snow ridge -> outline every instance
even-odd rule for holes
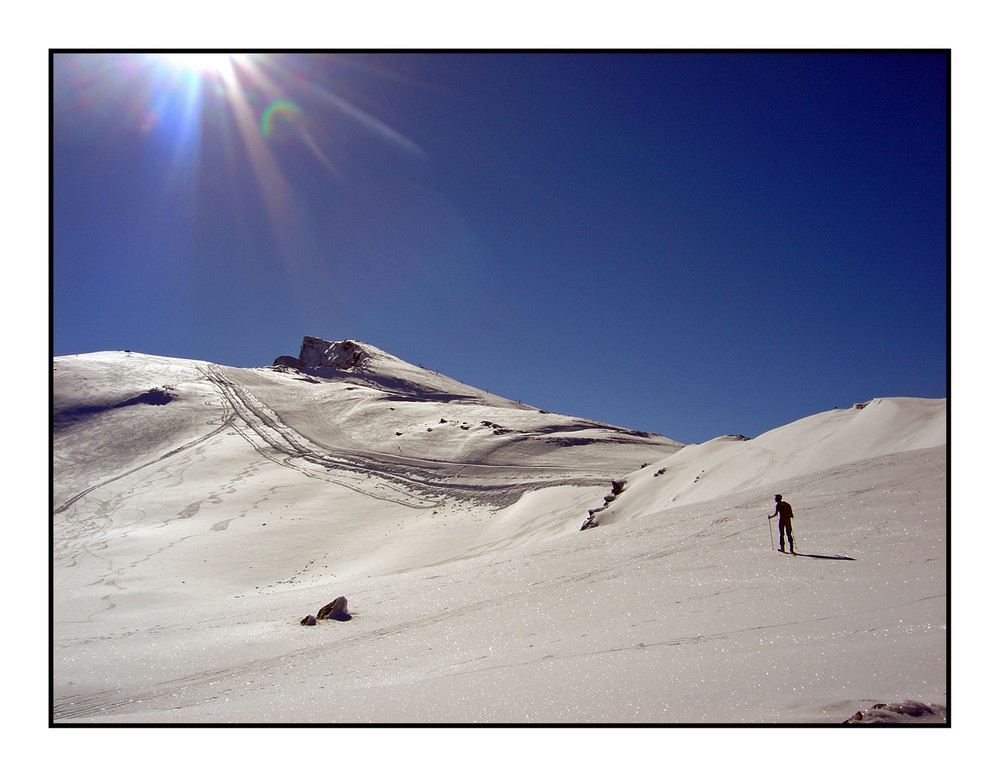
[[[916,450],[944,446],[947,441],[947,400],[940,399],[900,398],[877,398],[849,409],[837,409],[808,417],[765,433],[754,439],[728,435],[700,444],[687,446],[673,454],[629,474],[625,479],[626,494],[602,507],[599,517],[594,510],[582,528],[611,523],[665,508],[700,502],[729,494],[770,489],[782,491],[781,484],[793,478],[851,463]]]

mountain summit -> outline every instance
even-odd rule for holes
[[[509,401],[421,367],[406,362],[371,344],[357,340],[330,341],[311,336],[304,336],[298,357],[280,356],[274,360],[273,367],[296,370],[311,376],[376,387],[399,394],[410,394],[415,399],[450,401],[463,400],[509,405]]]
[[[305,336],[303,340],[298,358],[287,356],[279,356],[273,364],[279,366],[283,365],[299,369],[317,369],[330,368],[338,370],[350,370],[362,366],[376,353],[383,358],[390,356],[368,344],[352,340],[330,341],[311,336]]]

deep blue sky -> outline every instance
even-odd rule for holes
[[[880,396],[945,397],[947,385],[947,199],[948,59],[945,53],[481,53],[265,54],[233,60],[234,75],[195,71],[148,54],[55,54],[53,60],[53,201],[52,330],[54,355],[121,349],[243,366],[266,365],[280,354],[297,354],[302,335],[360,339],[471,384],[543,408],[698,442],[726,433],[753,436],[806,415]]]

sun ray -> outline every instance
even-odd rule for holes
[[[326,254],[319,246],[330,228],[318,220],[305,192],[312,186],[328,187],[331,201],[358,184],[358,167],[350,156],[360,135],[380,141],[380,147],[413,159],[426,160],[423,150],[414,142],[343,94],[353,87],[338,58],[314,58],[261,53],[179,50],[66,57],[66,67],[87,85],[87,76],[98,85],[113,76],[122,86],[116,103],[95,87],[73,90],[74,102],[92,106],[111,117],[126,116],[125,125],[137,133],[144,145],[167,160],[163,195],[185,204],[187,217],[193,224],[204,218],[197,209],[203,191],[232,185],[231,209],[226,214],[259,212],[273,242],[273,255],[291,273],[304,277],[315,273]]]

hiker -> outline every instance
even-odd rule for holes
[[[769,520],[776,516],[779,516],[779,550],[784,553],[785,547],[785,533],[788,537],[789,551],[794,554],[794,550],[791,521],[793,514],[791,506],[786,502],[782,501],[782,494],[775,494],[774,499],[776,504],[774,513],[767,517]]]

